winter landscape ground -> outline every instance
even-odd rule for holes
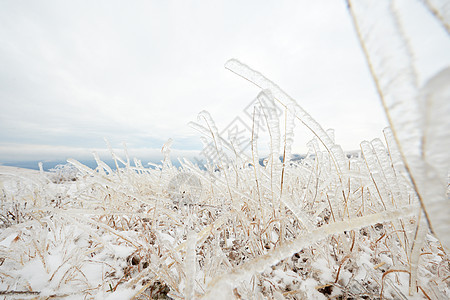
[[[214,154],[203,168],[182,158],[178,168],[171,163],[170,142],[163,146],[164,162],[148,166],[124,153],[110,152],[117,168],[113,169],[96,157],[98,167],[90,168],[73,159],[49,172],[0,166],[0,296],[6,299],[197,299],[448,299],[450,295],[450,252],[448,182],[450,90],[450,69],[445,67],[422,86],[416,84],[413,60],[392,6],[385,2],[373,6],[351,1],[349,10],[390,124],[384,131],[384,140],[362,141],[360,155],[347,155],[335,141],[333,130],[324,130],[298,103],[262,74],[234,59],[227,62],[226,68],[261,88],[255,110],[249,151],[241,151],[236,136],[221,137],[212,117],[205,111],[190,125],[202,133],[207,145],[213,145]],[[302,160],[291,160],[294,126],[304,126],[316,136],[307,143],[309,151]],[[426,0],[423,9],[429,9],[448,32],[449,18]],[[268,136],[268,155],[257,152],[261,135]],[[276,110],[277,104],[283,107],[285,116],[281,123]],[[383,15],[383,27],[376,22]]]

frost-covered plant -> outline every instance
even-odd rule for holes
[[[58,164],[53,168],[49,170],[51,174],[48,174],[48,177],[55,183],[59,183],[67,181],[76,181],[77,177],[78,169],[71,164]]]
[[[98,167],[94,170],[74,160],[68,160],[77,170],[77,180],[58,183],[46,181],[25,185],[6,185],[2,199],[2,216],[15,205],[20,204],[20,221],[3,221],[6,228],[0,234],[0,295],[20,297],[54,297],[134,299],[258,298],[324,299],[328,298],[405,299],[411,296],[432,299],[449,298],[448,281],[450,271],[448,253],[448,235],[444,230],[448,208],[447,189],[448,137],[449,81],[448,69],[437,74],[423,87],[415,87],[408,76],[411,64],[406,53],[391,54],[389,46],[404,46],[397,22],[386,23],[393,32],[393,42],[381,47],[372,46],[372,38],[382,41],[376,26],[378,14],[362,10],[366,1],[350,2],[352,15],[390,121],[390,127],[384,130],[385,141],[377,140],[361,142],[361,155],[347,156],[335,142],[333,132],[322,128],[296,101],[263,75],[236,60],[228,61],[225,67],[260,87],[252,132],[250,153],[241,152],[233,135],[228,139],[221,135],[207,111],[200,113],[198,122],[190,124],[202,133],[206,144],[213,144],[217,159],[209,160],[204,169],[183,158],[178,169],[170,161],[170,139],[163,148],[164,162],[145,169],[139,160],[122,159],[109,147],[117,169],[113,170],[95,155]],[[294,128],[298,123],[303,125],[315,135],[307,144],[309,151],[301,161],[290,160]],[[265,124],[269,142],[269,156],[259,155],[261,131],[260,124]],[[274,110],[276,103],[284,107],[284,123],[280,121]],[[392,7],[380,8],[391,22],[395,16]],[[396,63],[385,62],[392,54]]]

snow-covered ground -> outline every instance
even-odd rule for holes
[[[186,161],[179,170],[168,161],[152,169],[124,164],[120,171],[112,171],[105,165],[94,170],[72,161],[79,168],[75,177],[65,175],[74,171],[69,165],[48,173],[11,167],[0,167],[0,176],[2,192],[0,246],[0,296],[20,299],[53,297],[98,299],[195,298],[257,298],[324,299],[331,298],[378,299],[381,294],[387,299],[426,298],[441,299],[449,296],[448,277],[450,273],[447,254],[437,239],[425,232],[417,273],[417,287],[410,292],[410,274],[416,270],[411,262],[418,206],[408,204],[413,195],[408,188],[405,195],[393,197],[398,208],[386,213],[376,191],[384,184],[388,194],[387,182],[382,177],[373,182],[362,158],[346,159],[350,167],[343,191],[325,151],[283,167],[279,160],[270,161],[266,166],[238,163],[218,171],[214,168],[204,171]],[[284,192],[280,201],[279,179],[284,168]],[[404,179],[395,178],[396,183],[405,184]]]

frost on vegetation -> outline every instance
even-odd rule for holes
[[[205,146],[212,145],[213,156],[203,168],[183,158],[176,168],[170,161],[171,139],[163,147],[164,160],[146,169],[138,159],[122,158],[109,147],[116,166],[114,171],[94,153],[98,166],[92,169],[72,159],[36,180],[2,173],[0,212],[0,295],[18,298],[49,297],[99,299],[186,299],[199,298],[348,299],[406,299],[412,296],[418,298],[444,299],[450,297],[448,243],[448,160],[449,70],[442,70],[421,87],[417,86],[407,48],[400,54],[393,52],[390,45],[405,47],[390,5],[372,10],[367,1],[350,2],[352,14],[391,123],[384,131],[385,143],[379,139],[361,142],[361,155],[346,156],[335,140],[333,130],[325,130],[299,104],[263,75],[236,60],[229,60],[226,67],[260,87],[250,141],[251,153],[241,152],[235,133],[222,137],[211,116],[205,111],[192,126],[202,134]],[[291,159],[294,129],[298,125],[314,133],[314,138],[307,143],[308,152],[302,160]],[[382,27],[392,33],[393,42],[372,46],[381,41],[376,22],[380,16],[389,20]],[[259,135],[269,136],[269,155],[261,156]],[[284,122],[280,122],[276,110],[277,104],[284,109]]]
[[[78,170],[76,167],[70,164],[60,164],[58,165],[57,165],[53,168],[49,170],[51,174],[48,175],[49,179],[53,181],[55,183],[59,183],[67,181],[76,181]]]

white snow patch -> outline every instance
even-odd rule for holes
[[[117,290],[113,293],[108,295],[104,298],[100,297],[97,297],[97,299],[114,300],[118,300],[131,299],[136,293],[137,292],[131,289],[120,289],[118,290]]]
[[[300,288],[300,290],[304,291],[307,296],[307,299],[314,299],[321,300],[321,299],[325,300],[327,299],[324,295],[317,291],[316,287],[318,286],[318,282],[312,278],[307,278],[306,280],[302,281]]]
[[[328,265],[328,264],[327,260],[323,258],[319,258],[314,262],[312,263],[312,267],[315,269],[319,270],[319,277],[323,283],[331,282],[334,280],[333,276],[332,271]]]
[[[17,233],[14,233],[10,235],[4,239],[0,242],[0,246],[2,246],[8,248],[9,248],[13,240],[17,237]]]
[[[17,272],[23,279],[27,280],[31,287],[35,291],[39,291],[43,289],[47,286],[49,275],[46,271],[40,259],[36,258],[26,263],[22,269]]]
[[[111,245],[111,246],[113,249],[116,256],[120,258],[126,258],[130,255],[135,251],[135,248],[129,246],[117,245]]]

